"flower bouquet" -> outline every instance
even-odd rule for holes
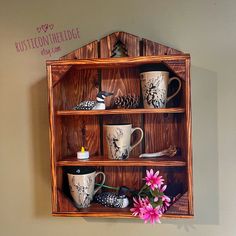
[[[143,220],[144,220],[144,223],[151,222],[149,223],[153,224],[157,222],[160,223],[160,219],[162,215],[167,209],[170,205],[170,198],[164,194],[165,189],[166,191],[167,185],[164,185],[164,179],[159,175],[159,171],[158,171],[154,173],[153,169],[150,170],[146,170],[145,184],[138,193],[138,196],[133,198],[134,203],[133,204],[134,207],[130,209],[132,213],[132,215],[137,216]]]

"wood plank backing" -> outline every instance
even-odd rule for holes
[[[158,55],[167,55],[182,54],[182,52],[173,48],[166,46],[156,42],[151,41],[147,39],[144,39],[142,40],[143,44],[143,50],[144,54],[142,54],[147,56]]]
[[[130,94],[140,96],[140,88],[139,73],[137,68],[115,68],[113,69],[105,69],[101,70],[101,88],[106,91],[115,92],[113,97]],[[104,172],[108,177],[106,183],[111,186],[120,186],[124,185],[129,187],[138,189],[141,185],[142,179],[142,167],[104,167]],[[110,35],[100,40],[100,57],[105,58],[110,57],[115,44],[119,40],[124,44],[127,50],[128,56],[139,56],[139,38],[130,34],[122,32],[118,32]],[[142,115],[138,115],[106,116],[103,117],[103,124],[116,123],[114,124],[127,123],[131,123],[135,127],[142,127]],[[138,156],[142,151],[142,146],[141,144],[132,151],[131,155]],[[107,150],[106,141],[103,134],[104,150],[103,148],[104,155],[107,155]],[[106,104],[108,108],[113,104],[111,98],[106,100]]]
[[[52,84],[53,88],[57,83],[58,85],[58,83],[70,69],[71,67],[71,65],[52,65],[51,69],[52,77]]]
[[[61,110],[72,110],[74,106],[81,102],[81,101],[88,100],[96,100],[96,96],[98,92],[98,75],[97,70],[89,70],[81,69],[81,70],[76,67],[72,67],[60,84],[61,88]]]
[[[84,146],[86,150],[89,150],[90,154],[90,156],[96,155],[100,155],[100,129],[99,124],[98,117],[94,116],[70,116],[66,117],[63,117],[62,134],[63,132],[62,141],[62,157],[69,156],[77,156],[77,152],[80,151],[81,147]]]
[[[186,76],[185,70],[186,70],[185,60],[177,60],[167,61],[163,60],[163,63],[172,70],[175,74],[177,76],[183,80],[185,80]]]
[[[61,121],[61,133],[62,137],[61,150],[61,160],[65,156],[72,155],[76,155],[76,151],[80,151],[82,144],[90,153],[90,155],[100,155],[100,131],[99,118],[96,116],[77,116],[75,117],[63,117]],[[99,89],[98,73],[97,69],[82,69],[77,66],[72,66],[63,77],[60,81],[60,110],[71,110],[76,105],[82,101],[87,100],[95,100]],[[98,43],[95,41],[64,56],[60,59],[82,59],[97,58],[98,54]],[[64,191],[68,190],[66,173],[59,167],[57,170],[60,182],[61,183],[57,186]],[[58,207],[60,207],[59,212],[63,206],[60,202],[63,197],[62,195],[58,200]]]
[[[103,58],[110,58],[112,54],[112,51],[116,43],[116,42],[120,40],[126,47],[128,56],[131,57],[140,56],[140,51],[139,44],[140,38],[131,34],[124,32],[116,32],[114,33],[109,35],[105,37],[100,40],[100,57]]]

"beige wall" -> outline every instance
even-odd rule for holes
[[[19,1],[1,1],[0,14],[0,50],[1,54],[0,73],[0,155],[1,159],[0,170],[1,193],[0,198],[0,235],[4,236],[51,235],[153,235],[197,235],[232,236],[236,235],[235,220],[236,216],[235,159],[236,131],[236,111],[235,106],[236,96],[235,61],[234,57],[236,52],[236,1],[204,0],[197,1],[191,0],[149,0],[143,1],[125,0],[107,0],[93,1],[89,0],[63,1],[30,1],[23,0]],[[54,31],[78,27],[80,31],[80,39],[61,43],[61,51],[50,57],[55,59],[93,40],[119,30],[126,31],[176,48],[190,53],[192,57],[192,95],[193,129],[194,167],[194,188],[195,218],[191,220],[163,220],[163,224],[154,226],[144,225],[140,220],[132,220],[69,218],[57,218],[50,216],[50,189],[47,98],[47,87],[45,75],[45,62],[48,58],[41,55],[39,49],[31,50],[21,53],[16,53],[15,42],[37,36],[36,27],[46,23],[54,23]]]

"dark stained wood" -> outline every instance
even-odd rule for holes
[[[156,55],[172,55],[170,56],[177,54],[184,54],[180,51],[167,46],[145,39],[142,40],[143,44],[143,55],[149,56]]]
[[[107,177],[106,184],[117,187],[123,185],[137,190],[142,186],[146,168],[160,171],[170,191],[174,187],[178,192],[174,189],[170,196],[180,193],[181,197],[175,202],[163,216],[165,218],[191,218],[193,214],[192,169],[191,107],[190,76],[190,55],[164,45],[123,32],[116,32],[101,39],[100,42],[96,41],[79,48],[55,61],[47,61],[50,135],[50,142],[52,185],[52,211],[54,216],[71,216],[125,218],[133,218],[129,208],[122,209],[107,208],[94,203],[87,209],[77,209],[70,200],[65,166],[94,166],[100,171],[104,171]],[[139,75],[140,69],[147,64],[153,67],[157,64],[163,64],[170,72],[171,76],[178,76],[182,82],[182,87],[178,95],[168,105],[166,109],[111,109],[112,98],[106,99],[107,110],[99,111],[75,111],[71,109],[82,100],[95,100],[98,89],[114,92],[114,96],[131,94],[140,95],[140,86]],[[133,127],[141,127],[144,131],[144,141],[131,152],[129,159],[125,160],[110,160],[107,156],[107,149],[103,124],[110,124],[131,123]],[[176,145],[179,149],[177,156],[172,158],[164,157],[160,159],[138,159],[139,154],[146,152],[156,152],[169,147],[171,145]],[[118,41],[122,42],[127,50],[128,57],[116,58],[110,58],[115,45]],[[75,153],[84,145],[90,152],[90,160],[78,160]],[[175,90],[175,84],[170,86],[169,95]],[[138,137],[137,133],[132,139],[131,144]]]
[[[54,104],[52,86],[53,86],[52,77],[51,66],[47,66],[48,86],[48,93],[49,113],[49,129],[50,147],[51,171],[52,181],[52,210],[53,212],[58,211],[57,202],[57,186],[56,167],[56,151],[55,131],[54,108],[53,110]]]
[[[149,153],[158,152],[159,150],[163,150],[167,148],[171,145],[173,145],[179,148],[181,148],[181,144],[179,143],[178,134],[178,121],[180,118],[173,114],[145,114],[144,131],[145,129],[145,152]]]
[[[71,200],[68,198],[67,197],[61,190],[57,190],[58,202],[58,212],[76,212],[78,211],[76,207],[72,204]]]
[[[100,129],[98,117],[94,116],[65,116],[67,117],[63,117],[62,132],[62,156],[75,155],[79,151],[80,151],[82,146],[84,146],[86,150],[89,150],[91,156],[92,155],[99,155],[100,153]],[[83,131],[85,135],[83,137]]]
[[[56,163],[57,166],[109,166],[159,166],[170,166],[168,167],[175,166],[186,166],[186,162],[177,157],[166,157],[160,158],[154,159],[156,158],[137,159],[137,157],[129,157],[128,159],[124,160],[116,160],[108,159],[108,157],[98,156],[91,156],[89,159],[85,160],[78,160],[75,155],[74,157],[66,157]]]
[[[152,109],[148,109],[140,108],[138,109],[119,109],[101,110],[95,110],[85,111],[81,110],[77,111],[73,110],[60,110],[55,113],[59,116],[73,116],[90,115],[88,116],[97,115],[112,115],[131,114],[144,114],[148,113],[152,114],[159,113],[184,113],[186,109],[182,108],[166,108]]]
[[[189,202],[188,198],[188,194],[187,192],[184,194],[172,205],[170,207],[167,211],[166,214],[180,214],[180,211],[182,215],[188,215],[189,213],[189,206],[188,202]],[[190,215],[192,215],[191,212]]]
[[[185,60],[179,60],[167,61],[163,60],[162,64],[163,62],[170,70],[170,71],[174,72],[174,74],[183,80],[185,80],[186,76],[186,71]]]
[[[53,212],[54,217],[55,216],[65,216],[76,217],[80,216],[85,217],[93,217],[114,218],[139,218],[131,215],[130,208],[113,208],[105,207],[101,205],[93,202],[89,208],[79,209],[77,209],[73,204],[69,198],[59,190],[58,189],[59,207],[60,211],[58,212]],[[175,206],[171,206],[169,210],[163,215],[163,218],[190,218],[193,216],[188,214],[188,212],[185,208],[185,202],[188,200],[185,193],[178,201],[177,201]]]
[[[113,97],[125,95],[133,95],[140,96],[140,89],[139,72],[138,68],[135,67],[131,68],[123,68],[105,69],[101,70],[101,89],[107,91],[114,93]],[[124,185],[131,188],[138,189],[142,186],[142,168],[138,167],[105,167],[104,170],[105,174],[110,177],[106,181],[108,185],[113,186],[120,186]],[[140,56],[139,43],[140,40],[139,37],[126,33],[122,32],[118,32],[110,35],[100,40],[100,54],[101,60],[107,60],[102,58],[107,58],[111,57],[114,46],[119,39],[125,46],[129,57],[135,57]],[[108,124],[113,123],[118,124],[127,123],[131,123],[133,127],[138,127],[142,128],[142,115],[138,114],[137,115],[107,116],[103,116],[103,124]],[[108,150],[105,134],[105,130],[103,130],[103,154],[107,156]],[[142,153],[142,145],[141,143],[135,148],[134,148],[130,154],[136,156],[140,153]],[[111,98],[106,98],[106,104],[107,108],[110,108],[112,104]],[[133,138],[130,139],[132,144],[137,137],[138,136],[133,135]],[[122,58],[115,58],[122,62],[122,60],[129,58],[127,56]]]
[[[100,57],[103,58],[110,58],[112,54],[112,51],[117,41],[118,43],[119,39],[126,47],[128,56],[131,57],[139,56],[140,54],[139,44],[140,38],[131,34],[124,32],[115,32],[105,37],[100,40]]]
[[[185,123],[186,133],[186,138],[185,140],[187,148],[186,155],[187,153],[188,173],[187,177],[188,179],[188,194],[189,210],[189,214],[192,215],[194,214],[193,203],[193,171],[192,164],[193,166],[192,159],[192,124],[191,105],[191,89],[190,70],[190,59],[187,59],[186,62],[186,78],[187,76],[186,89],[185,97],[186,103],[186,119]]]
[[[145,152],[155,152],[157,147],[161,149],[166,147],[164,146],[175,145],[180,148],[182,156],[189,158],[191,158],[188,152],[188,143],[191,138],[187,133],[191,128],[190,126],[186,127],[188,117],[190,113],[189,95],[190,89],[189,83],[190,79],[189,74],[189,63],[186,68],[186,61],[190,59],[181,59],[177,60],[173,60],[169,61],[165,60],[161,61],[170,69],[169,71],[176,76],[182,79],[182,87],[180,92],[178,96],[181,97],[180,106],[186,108],[186,115],[184,114],[180,119],[174,114],[168,114],[167,118],[165,114],[161,115],[153,114],[145,114],[144,116],[145,123],[144,121],[145,139]],[[168,54],[172,54],[181,53],[169,48],[163,47],[158,44],[152,42],[148,40],[143,40],[143,56],[148,56]],[[180,173],[178,177],[183,184],[183,186],[189,193],[189,198],[185,202],[186,208],[188,212],[184,214],[193,214],[193,211],[188,208],[189,201],[191,203],[192,191],[190,181],[191,177],[186,178],[187,174],[191,176],[192,169],[188,165],[187,173],[185,172]],[[168,177],[168,168],[166,171]],[[172,100],[169,104],[173,104]],[[176,176],[172,176],[172,178],[176,178]],[[157,144],[154,140],[158,142],[158,146]]]
[[[58,83],[70,69],[71,67],[71,65],[63,65],[59,66],[53,66],[51,67],[52,79],[53,79],[52,83],[52,87],[56,86],[57,83],[58,85]]]
[[[108,68],[131,67],[136,67],[141,65],[150,64],[154,64],[159,63],[163,61],[172,61],[185,60],[190,58],[190,54],[182,54],[178,55],[172,55],[174,56],[167,55],[145,56],[126,57],[118,58],[105,58],[91,59],[69,60],[49,60],[47,61],[47,65],[58,66],[65,66],[74,65],[72,66],[78,65],[80,69],[94,68],[92,69],[99,68]]]

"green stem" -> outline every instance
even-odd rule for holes
[[[109,186],[102,184],[104,185],[95,183],[95,185],[104,187],[110,189],[119,190],[119,187],[113,187]]]
[[[146,188],[146,184],[145,184],[138,193],[138,195],[140,195],[142,191]]]

